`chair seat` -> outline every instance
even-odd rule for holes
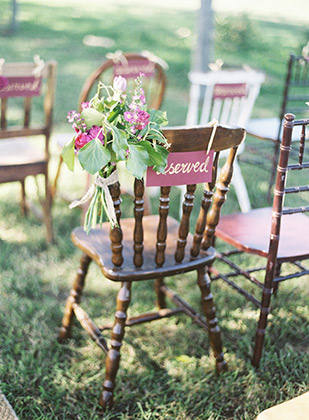
[[[272,212],[272,208],[262,208],[253,210],[247,213],[240,213],[222,216],[216,230],[216,236],[231,244],[241,250],[251,253],[267,257],[269,242]],[[303,214],[286,215],[282,219],[279,247],[277,260],[283,262],[286,260],[308,258],[309,254],[309,242],[305,238],[309,238],[309,217]]]
[[[205,252],[201,251],[198,259],[191,259],[190,252],[193,236],[189,233],[187,243],[185,257],[181,263],[176,263],[174,257],[178,235],[179,223],[174,219],[170,217],[167,218],[167,227],[168,233],[165,254],[165,262],[163,267],[158,267],[155,262],[157,228],[159,220],[159,216],[146,216],[143,218],[144,240],[144,262],[141,268],[136,268],[133,262],[133,258],[134,254],[132,233],[133,229],[134,219],[130,218],[121,220],[121,227],[123,234],[123,252],[124,262],[121,267],[114,266],[111,260],[112,255],[109,236],[110,228],[110,223],[104,223],[101,228],[92,229],[88,236],[84,231],[82,227],[76,228],[72,233],[72,240],[74,244],[93,259],[100,267],[105,277],[115,281],[125,281],[127,277],[131,281],[151,279],[187,272],[211,264],[215,257],[215,252],[214,248],[210,248]]]
[[[13,139],[6,140],[0,140],[0,166],[25,165],[43,162],[46,162],[45,154],[44,151],[41,151],[36,148],[28,141],[24,138],[20,138],[16,139]]]
[[[246,126],[247,134],[251,134],[258,137],[270,139],[274,141],[278,139],[278,132],[280,124],[280,118],[261,118],[259,119],[251,119]],[[292,137],[292,141],[300,140],[301,126],[295,126],[293,130]],[[283,125],[281,123],[281,128],[280,137],[282,134],[282,129]],[[306,139],[309,137],[307,133]]]

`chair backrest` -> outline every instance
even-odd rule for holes
[[[143,73],[143,87],[149,108],[159,109],[163,100],[166,84],[166,78],[164,69],[154,58],[135,53],[124,53],[126,54],[117,55],[113,58],[105,62],[89,76],[85,82],[80,94],[79,103],[86,101],[95,94],[98,82],[101,81],[107,85],[111,85],[113,80],[114,76],[121,76],[127,79],[129,92],[131,85],[133,88],[133,82],[140,73]]]
[[[196,72],[190,72],[188,76],[191,83],[188,111],[186,125],[192,125],[199,124],[204,125],[213,119],[217,120],[221,124],[236,125],[245,127],[247,122],[250,117],[254,104],[258,96],[261,85],[265,78],[264,74],[253,70],[223,70],[221,71],[211,71],[206,73]]]
[[[38,63],[4,63],[2,66],[2,72],[0,75],[0,92],[1,108],[0,139],[44,135],[48,141],[52,124],[52,114],[54,102],[56,85],[56,70],[57,66],[56,62],[50,62],[44,63],[41,59]]]
[[[298,185],[306,179],[301,172],[305,169],[309,170],[309,161],[304,162],[305,152],[305,144],[306,130],[309,123],[309,119],[295,120],[294,114],[286,114],[283,129],[282,141],[280,145],[280,152],[277,170],[277,175],[274,193],[273,210],[272,214],[271,233],[270,239],[268,264],[274,269],[279,245],[280,235],[280,230],[283,216],[288,216],[292,219],[294,214],[309,212],[308,198],[304,200],[299,199],[299,203],[306,203],[298,206],[295,195],[291,201],[291,206],[287,206],[285,201],[296,193],[298,197],[309,192],[309,185]],[[292,141],[292,136],[294,127],[301,127],[301,133],[298,141]],[[288,175],[294,174],[293,181],[294,186],[287,186],[287,179]],[[296,162],[293,161],[295,154],[291,153],[292,148],[298,148],[298,154]],[[293,246],[293,232],[291,232],[291,249]],[[304,238],[304,241],[308,241],[308,238]],[[305,158],[308,159],[308,154]]]
[[[287,70],[284,88],[280,113],[280,121],[283,121],[286,113],[292,113],[297,115],[301,118],[309,118],[309,107],[304,104],[308,101],[309,93],[309,56],[296,56],[291,53],[287,66]],[[279,140],[282,134],[282,133],[281,126],[278,135]]]
[[[215,229],[219,221],[220,210],[225,198],[232,175],[233,163],[238,147],[245,138],[245,130],[241,128],[231,128],[218,126],[212,143],[211,149],[215,151],[215,156],[212,171],[212,181],[206,184],[200,206],[199,214],[196,221],[194,238],[191,247],[191,258],[197,258],[201,249],[206,250],[212,245]],[[206,151],[212,132],[212,127],[198,127],[188,128],[181,127],[165,129],[164,133],[170,145],[170,152],[181,152]],[[144,185],[143,180],[134,179],[134,212],[135,222],[130,224],[134,233],[134,263],[137,268],[143,265],[143,203]],[[171,186],[161,187],[161,192],[159,200],[159,214],[156,238],[150,238],[153,242],[155,251],[155,260],[158,267],[162,266],[165,260],[165,253],[167,234],[167,218],[169,211],[170,194]],[[196,185],[187,185],[183,205],[183,212],[179,227],[178,238],[175,248],[175,263],[181,262],[184,258],[190,224],[190,217],[193,208]],[[111,239],[112,261],[116,266],[121,266],[123,261],[122,252],[122,233],[121,228],[113,228],[111,232]],[[121,227],[120,186],[118,182],[110,187],[116,214]],[[226,162],[223,166],[214,192],[217,175],[217,165],[220,152],[230,149]]]

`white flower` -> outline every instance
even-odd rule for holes
[[[120,76],[116,76],[113,81],[113,87],[116,91],[120,92],[124,92],[126,89],[127,85],[127,81],[124,77]]]

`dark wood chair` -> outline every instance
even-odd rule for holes
[[[252,136],[260,140],[265,140],[272,143],[271,149],[267,154],[263,154],[263,160],[257,159],[263,151],[260,149],[270,149],[266,146],[258,145],[258,149],[253,148],[253,150],[248,149],[248,156],[242,156],[244,161],[248,160],[252,163],[261,165],[265,164],[265,160],[271,163],[268,193],[268,199],[270,202],[272,195],[271,193],[274,186],[276,173],[276,169],[282,135],[284,119],[284,115],[289,112],[298,115],[299,118],[309,118],[309,107],[305,105],[309,95],[309,56],[308,52],[304,47],[302,55],[298,56],[291,54],[287,63],[287,68],[280,109],[278,117],[268,118],[251,119],[246,127],[247,133]],[[292,140],[299,138],[300,134],[298,127],[294,127]]]
[[[219,219],[220,209],[225,199],[232,174],[232,167],[238,146],[245,137],[245,130],[240,128],[233,129],[219,126],[215,135],[212,148],[216,153],[212,174],[212,181],[206,184],[194,233],[189,232],[190,215],[193,208],[196,185],[188,185],[183,204],[183,214],[180,223],[169,215],[170,187],[161,187],[161,194],[159,200],[159,215],[143,216],[144,181],[135,179],[134,184],[134,218],[121,219],[120,198],[120,183],[113,184],[110,189],[120,227],[110,230],[110,226],[106,223],[100,228],[93,229],[88,236],[81,228],[76,228],[72,234],[73,242],[83,253],[75,281],[67,301],[60,334],[60,342],[69,336],[74,315],[102,350],[107,354],[104,387],[100,402],[103,407],[112,405],[116,376],[119,365],[121,344],[125,333],[125,327],[170,316],[182,312],[189,316],[208,333],[215,357],[218,371],[225,370],[220,334],[211,293],[207,267],[214,261],[216,253],[212,245],[215,229]],[[81,297],[89,264],[92,260],[98,264],[107,279],[121,283],[117,299],[117,308],[109,346],[99,329],[80,306]],[[173,152],[181,152],[206,150],[213,128],[197,127],[195,128],[173,128],[164,130]],[[133,281],[155,280],[155,291],[157,295],[158,312],[126,318],[131,296],[131,288]],[[176,295],[164,282],[166,276],[182,275],[191,271],[197,271],[197,280],[202,296],[202,303],[205,319],[182,298]],[[230,148],[230,153],[221,171],[215,193],[214,192],[219,152]],[[166,295],[175,303],[176,308],[168,310],[165,300]]]
[[[223,216],[216,230],[216,237],[233,246],[233,249],[218,255],[218,260],[227,265],[228,272],[223,272],[223,266],[219,272],[216,265],[211,268],[212,280],[221,278],[249,300],[259,309],[260,313],[256,334],[256,338],[252,362],[258,368],[262,352],[268,315],[270,311],[270,303],[273,292],[277,289],[279,283],[292,278],[297,278],[309,274],[309,270],[305,263],[309,256],[309,217],[302,213],[309,212],[308,199],[303,201],[303,195],[309,191],[309,185],[294,185],[304,181],[303,170],[309,168],[309,162],[303,161],[304,156],[306,128],[309,124],[309,120],[294,120],[294,114],[286,114],[277,170],[277,175],[272,208],[262,208],[253,210],[246,214],[239,213]],[[267,265],[256,267],[241,266],[234,259],[243,260],[239,255],[243,253],[252,254],[263,257]],[[246,279],[258,287],[261,293],[258,298],[239,285],[239,278]],[[301,129],[301,134],[298,142],[292,140],[294,129]],[[256,274],[265,269],[264,282],[259,281]],[[292,146],[298,150],[297,162],[293,162]],[[289,264],[288,271],[284,272],[284,263],[291,263],[293,270]],[[288,179],[292,186],[285,186]]]
[[[51,210],[52,201],[48,179],[49,147],[49,142],[52,126],[52,115],[56,85],[56,62],[45,63],[41,60],[36,63],[4,63],[2,70],[0,94],[1,104],[0,149],[0,183],[20,181],[22,189],[22,198],[21,205],[22,211],[25,216],[31,203],[26,199],[25,180],[28,176],[43,175],[45,179],[44,184],[44,198],[40,200],[44,211],[37,214],[43,218],[47,231],[47,241],[52,243],[53,237]],[[41,147],[35,147],[33,140]],[[22,116],[18,119],[19,111]]]
[[[125,53],[123,54],[114,54],[114,57],[106,61],[95,70],[85,81],[80,94],[78,104],[79,112],[81,109],[81,103],[87,101],[95,95],[99,81],[107,85],[112,85],[114,77],[120,75],[126,78],[128,84],[127,91],[134,89],[134,81],[141,71],[144,75],[143,80],[143,88],[145,92],[148,108],[159,109],[163,101],[166,87],[166,79],[165,70],[159,62],[162,60],[155,61],[156,57],[150,55],[149,57],[138,53]],[[53,185],[53,196],[56,192],[58,182],[63,161],[60,155],[58,166]],[[67,140],[66,136],[58,139],[58,145],[62,148]],[[87,190],[89,186],[89,181],[88,179]]]

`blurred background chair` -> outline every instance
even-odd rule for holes
[[[288,61],[285,82],[282,95],[280,112],[278,117],[268,118],[251,119],[246,127],[248,134],[259,139],[273,142],[273,150],[271,153],[271,163],[268,192],[268,200],[271,200],[271,191],[274,186],[276,170],[284,119],[284,115],[288,112],[294,113],[301,118],[309,118],[309,108],[306,104],[309,97],[309,43],[302,51],[302,55],[298,56],[291,54]],[[263,165],[265,165],[265,158],[262,162],[256,159],[264,145],[258,146],[259,152],[254,149],[250,152],[256,155],[253,159],[253,163]],[[299,127],[294,127],[292,140],[299,138],[300,134]]]
[[[35,63],[6,63],[2,64],[1,86],[0,90],[1,106],[0,151],[0,183],[20,182],[22,191],[21,198],[21,209],[25,216],[30,205],[34,210],[36,209],[26,198],[25,180],[29,176],[36,176],[42,174],[44,178],[44,198],[40,199],[44,213],[37,212],[43,219],[46,226],[48,242],[52,242],[53,238],[51,209],[52,203],[48,178],[49,150],[49,141],[52,125],[52,115],[56,86],[56,62],[45,63],[37,57]]]
[[[298,278],[309,274],[309,266],[304,264],[309,257],[309,217],[302,213],[309,212],[308,197],[304,197],[309,191],[309,185],[303,185],[305,177],[303,171],[309,168],[309,162],[303,162],[304,157],[306,128],[309,124],[309,120],[294,120],[294,114],[286,114],[285,119],[274,193],[273,207],[256,209],[245,214],[239,213],[228,215],[222,217],[216,231],[216,236],[234,248],[218,254],[218,260],[231,271],[225,272],[223,267],[218,270],[216,265],[211,268],[212,280],[222,279],[243,295],[259,309],[260,313],[257,329],[252,364],[257,367],[261,357],[270,306],[271,297],[280,282],[293,278]],[[246,253],[263,257],[267,264],[249,268],[241,266],[241,253]],[[248,291],[252,284],[259,287],[261,294],[257,297]],[[293,130],[300,130],[301,134],[297,141],[292,142]],[[291,152],[291,146],[297,150],[297,159],[294,163],[294,156]],[[263,272],[265,272],[264,281],[259,280]],[[249,280],[246,288],[242,284]],[[260,258],[257,259],[260,264]]]
[[[223,70],[211,71],[206,73],[194,72],[189,72],[189,79],[191,84],[187,117],[186,124],[190,126],[198,124],[204,125],[213,120],[217,120],[221,124],[232,126],[237,125],[246,128],[247,124],[252,112],[256,100],[265,77],[263,73],[255,71],[251,70]],[[234,165],[234,171],[232,181],[241,211],[246,212],[250,211],[251,207],[246,185],[236,157]],[[244,144],[243,143],[238,150],[238,155],[244,151]]]
[[[163,100],[166,87],[166,77],[165,70],[168,66],[164,61],[149,52],[145,51],[141,53],[125,53],[119,52],[107,54],[110,58],[94,71],[85,81],[80,93],[78,106],[79,112],[81,109],[81,103],[89,100],[95,95],[99,81],[107,85],[112,85],[115,76],[121,76],[127,79],[127,92],[134,90],[135,86],[134,80],[143,72],[143,86],[148,108],[159,109]],[[53,193],[55,195],[63,159],[60,156],[57,170],[53,186]],[[129,189],[129,185],[125,180],[130,174],[125,170],[118,171],[124,186],[128,184],[127,192],[133,195],[133,191]],[[66,142],[73,137],[73,132],[68,139],[67,136],[59,137],[58,145],[62,148]],[[89,179],[88,177],[87,188],[89,184]]]
[[[182,312],[188,315],[209,334],[216,361],[218,372],[225,369],[219,328],[216,319],[207,268],[214,260],[216,253],[212,245],[215,229],[219,219],[221,206],[224,202],[231,176],[238,145],[244,140],[245,130],[241,128],[232,129],[218,126],[211,148],[216,152],[211,182],[206,184],[193,235],[189,232],[190,216],[193,208],[196,185],[187,185],[183,206],[183,213],[180,223],[168,215],[171,187],[162,187],[159,202],[159,215],[150,215],[143,217],[143,205],[144,185],[142,180],[134,180],[134,218],[121,218],[120,199],[120,186],[118,182],[110,187],[120,228],[110,229],[109,223],[103,224],[102,228],[94,229],[87,235],[82,228],[76,228],[72,235],[73,243],[84,253],[81,259],[81,265],[66,305],[60,333],[60,341],[69,336],[74,315],[91,337],[107,355],[104,388],[100,402],[104,407],[112,404],[117,371],[119,366],[120,350],[125,331],[125,327],[170,316]],[[121,287],[117,299],[117,308],[109,346],[99,329],[80,306],[81,297],[88,268],[92,260],[98,264],[104,276],[112,281],[121,282]],[[205,150],[211,138],[212,127],[186,128],[164,129],[164,134],[171,145],[170,152],[188,152]],[[197,281],[202,295],[202,306],[205,318],[193,309],[191,305],[166,286],[164,277],[182,274],[193,271],[197,271]],[[156,291],[158,311],[144,314],[127,319],[127,310],[130,302],[132,282],[144,280],[155,280],[154,286]],[[227,160],[220,174],[215,192],[213,192],[216,180],[219,151],[230,149]],[[173,309],[168,309],[165,300],[168,296],[177,306]]]

